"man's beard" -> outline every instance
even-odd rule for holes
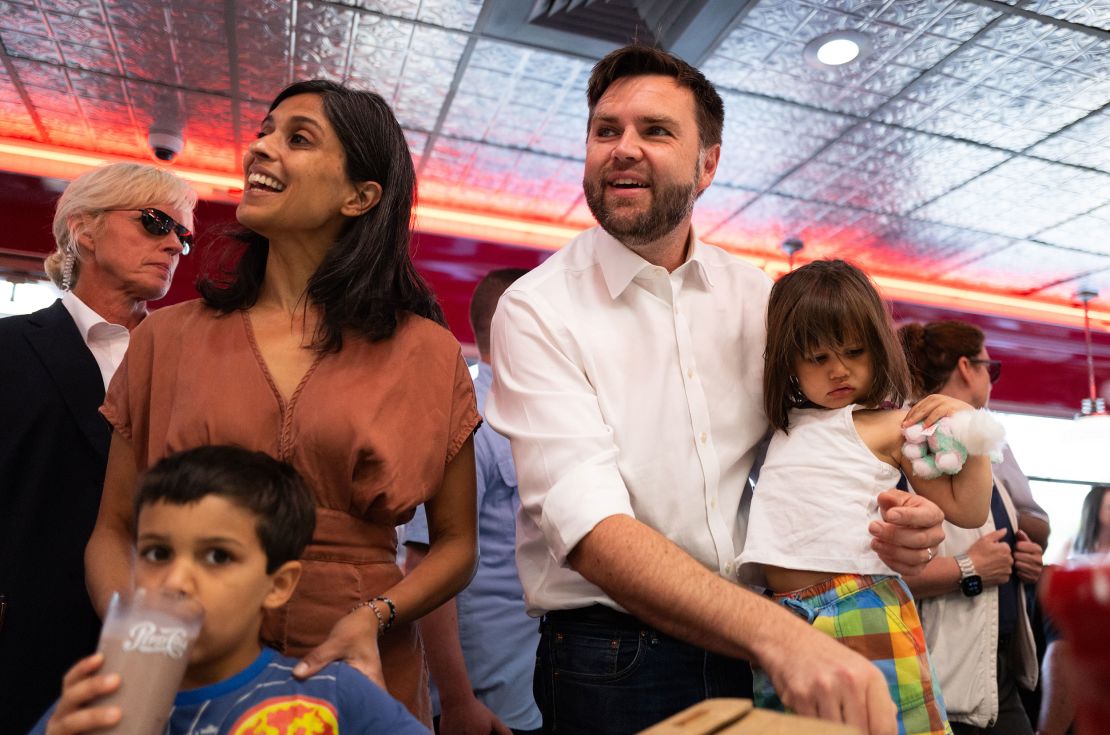
[[[606,185],[602,175],[595,182],[583,177],[583,188],[589,209],[601,227],[627,247],[634,249],[656,242],[676,229],[692,212],[697,195],[697,175],[687,184],[677,183],[664,186],[652,185],[652,202],[648,210],[635,215],[621,213],[622,207],[608,208],[605,203]]]

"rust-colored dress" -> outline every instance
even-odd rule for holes
[[[384,592],[403,576],[396,563],[396,526],[410,519],[416,506],[439,490],[446,466],[480,423],[470,378],[455,337],[435,322],[411,315],[404,318],[392,338],[376,343],[345,333],[342,351],[318,355],[288,402],[282,400],[260,354],[247,311],[222,315],[196,300],[152,312],[132,334],[127,355],[111,384],[102,411],[118,432],[132,442],[141,470],[167,454],[205,444],[233,444],[268,453],[294,465],[315,493],[318,508],[315,535],[303,558],[305,571],[292,600],[265,620],[262,637],[287,655],[302,656],[325,639],[335,622],[359,602]],[[383,669],[389,692],[427,724],[431,717],[421,643],[413,625],[395,626],[380,639]]]

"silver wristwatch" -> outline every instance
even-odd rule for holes
[[[983,590],[983,586],[981,577],[977,572],[971,559],[967,554],[959,554],[955,558],[961,572],[960,588],[963,594],[968,597],[972,597],[980,594]]]

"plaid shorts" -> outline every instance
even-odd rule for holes
[[[899,711],[899,735],[951,735],[937,676],[930,662],[919,617],[910,592],[900,577],[847,574],[838,576],[796,592],[774,595],[773,599],[808,621],[817,629],[835,638],[874,663],[886,678],[891,696]],[[757,706],[782,710],[783,706],[775,693],[769,677],[762,670],[754,669],[754,698]]]

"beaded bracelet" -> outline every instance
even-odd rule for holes
[[[363,607],[369,607],[373,612],[378,621],[379,634],[385,633],[391,628],[396,618],[396,607],[394,602],[390,598],[383,596],[377,596],[370,600],[361,602],[351,608],[351,613]],[[381,612],[376,604],[378,602],[383,602],[389,607],[389,616],[387,620]]]
[[[369,600],[358,603],[350,609],[352,613],[363,607],[367,607],[371,609],[378,621],[378,625],[379,635],[385,632],[388,626],[385,619],[375,603],[375,600]]]
[[[387,621],[385,621],[384,626],[381,630],[383,633],[391,628],[395,621],[397,613],[395,603],[389,598],[385,596],[375,596],[371,602],[380,601],[385,603],[389,608],[389,616]]]

